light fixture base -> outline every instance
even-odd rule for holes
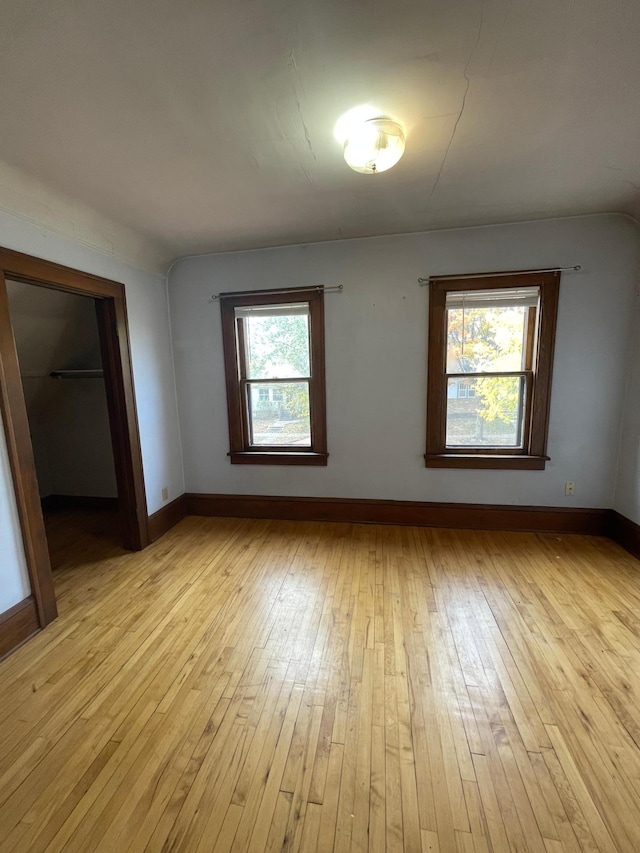
[[[375,174],[385,171],[395,165],[403,155],[405,147],[405,131],[399,123],[384,116],[363,121],[359,126],[352,128],[344,144],[344,159],[353,170],[365,174]]]

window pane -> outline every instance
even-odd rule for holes
[[[447,373],[518,371],[525,369],[524,353],[528,307],[518,306],[494,307],[452,308],[447,310]]]
[[[255,446],[280,445],[311,447],[311,437],[309,407],[309,382],[262,384],[248,383],[251,444]]]
[[[447,396],[446,447],[522,447],[522,427],[524,418],[526,378],[522,377],[503,377],[498,376],[469,379],[448,378]]]
[[[284,314],[273,316],[244,316],[247,363],[247,379],[262,379],[300,377],[310,376],[309,339],[309,314],[303,313],[290,315]]]

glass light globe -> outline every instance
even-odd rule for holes
[[[352,129],[344,145],[344,158],[348,165],[357,172],[369,174],[373,174],[387,170],[397,163],[404,153],[405,145],[405,136],[402,127],[397,123],[389,119],[378,118],[366,121],[357,127]]]

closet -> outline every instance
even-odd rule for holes
[[[23,282],[7,280],[9,307],[19,364],[40,495],[54,569],[68,539],[87,537],[98,547],[107,542],[119,543],[118,495],[95,301],[90,297],[36,286]]]

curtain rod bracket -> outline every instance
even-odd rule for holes
[[[490,278],[524,274],[531,274],[553,272],[579,272],[582,268],[580,264],[568,267],[562,268],[551,268],[530,270],[497,272],[477,274],[465,274],[457,275],[453,274],[447,275],[436,275],[425,278],[424,277],[418,278],[418,285],[425,286],[429,284],[431,280],[464,279]]]

